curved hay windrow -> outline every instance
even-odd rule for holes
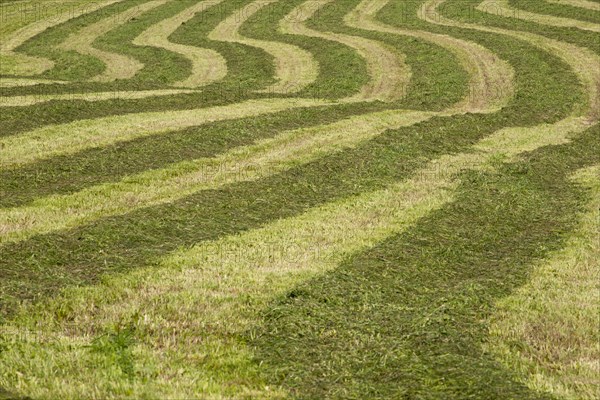
[[[217,52],[211,49],[205,49],[183,44],[174,43],[169,40],[169,36],[175,32],[179,27],[209,8],[217,5],[224,0],[205,0],[197,3],[174,16],[161,21],[151,26],[136,38],[133,42],[134,45],[159,47],[179,54],[191,61],[192,65],[192,70],[190,76],[184,80],[174,83],[172,86],[193,88],[209,84],[222,79],[226,76],[227,72],[226,60]]]
[[[598,309],[600,305],[600,241],[598,237],[598,223],[600,219],[600,165],[579,170],[572,179],[590,191],[591,199],[582,216],[579,226],[563,248],[544,260],[537,263],[529,282],[496,305],[496,310],[490,319],[490,342],[487,347],[489,351],[512,368],[516,365],[522,369],[526,384],[534,390],[553,392],[564,398],[594,399],[597,393],[600,353],[598,322]]]
[[[600,3],[586,0],[544,0],[551,3],[572,6],[572,7],[585,8],[594,11],[600,11]]]
[[[478,44],[447,35],[418,30],[408,30],[390,26],[382,23],[375,19],[377,13],[388,4],[390,0],[363,0],[356,9],[346,16],[345,21],[348,25],[358,28],[413,37],[433,43],[442,47],[455,54],[463,67],[470,75],[469,91],[464,101],[455,106],[450,112],[454,111],[461,112],[495,112],[506,105],[514,95],[513,79],[514,71],[510,64],[496,56],[493,52]]]
[[[587,102],[574,110],[572,116],[557,123],[559,124],[575,122],[577,126],[576,131],[581,131],[599,120],[600,116],[600,70],[596,68],[590,68],[590,65],[600,65],[600,57],[589,50],[569,43],[559,41],[532,33],[521,31],[513,31],[505,29],[455,21],[445,17],[439,13],[438,7],[447,0],[428,0],[422,6],[419,13],[419,17],[430,23],[471,29],[509,36],[529,43],[559,57],[570,66],[580,81],[587,94]]]
[[[317,31],[306,26],[305,22],[309,19],[324,6],[328,4],[333,0],[309,0],[297,7],[280,22],[280,29],[283,33],[320,38],[340,43],[352,48],[366,61],[370,80],[361,90],[358,94],[347,99],[344,101],[372,101],[376,100],[387,101],[397,100],[405,96],[407,87],[410,81],[411,73],[410,68],[404,61],[403,55],[374,40],[338,33]]]
[[[39,85],[65,84],[67,84],[67,81],[60,81],[41,79],[16,78],[0,77],[0,88],[4,88],[23,87]]]
[[[86,101],[91,102],[113,100],[126,100],[141,99],[151,97],[169,96],[173,95],[193,93],[198,93],[194,90],[176,89],[160,89],[158,90],[124,91],[118,91],[118,90],[106,92],[46,94],[42,93],[32,95],[14,96],[4,96],[0,95],[0,107],[16,107],[27,106],[52,101]]]
[[[136,327],[144,331],[148,339],[136,345],[136,358],[152,360],[157,372],[152,380],[153,393],[170,394],[170,368],[182,366],[169,358],[169,354],[190,356],[179,379],[178,394],[196,391],[198,371],[217,385],[210,387],[219,395],[231,378],[221,369],[213,377],[214,367],[205,363],[207,359],[227,360],[229,366],[246,364],[252,356],[251,350],[237,342],[223,339],[248,331],[268,302],[294,287],[301,281],[334,268],[347,257],[373,246],[391,236],[408,228],[421,218],[451,201],[459,181],[455,177],[461,170],[482,168],[501,155],[514,156],[546,145],[564,143],[568,133],[564,130],[554,130],[531,136],[531,130],[523,130],[521,140],[505,142],[503,137],[493,134],[469,152],[444,156],[432,161],[405,181],[392,184],[383,189],[332,202],[309,210],[301,215],[274,221],[263,227],[177,251],[164,257],[158,266],[108,278],[96,286],[74,289],[52,300],[37,312],[26,308],[22,310],[23,318],[14,320],[5,332],[26,332],[32,316],[42,331],[43,343],[36,340],[20,340],[18,351],[12,347],[0,353],[0,366],[7,371],[17,370],[30,376],[46,376],[44,366],[48,363],[32,362],[32,354],[50,362],[69,366],[68,374],[94,373],[82,381],[101,387],[108,385],[96,373],[81,367],[91,355],[89,342],[100,332],[110,331],[117,321],[135,320]],[[128,393],[140,393],[148,388],[146,380],[131,380]],[[177,327],[184,321],[183,331],[202,329],[205,334],[201,341],[195,341],[195,335],[187,336]],[[57,307],[68,310],[67,322],[56,322]],[[23,381],[23,389],[30,394],[37,388]],[[265,397],[273,393],[263,388],[251,388]],[[60,393],[64,385],[54,382],[53,392]],[[71,320],[79,322],[68,326],[69,336],[62,334]],[[219,324],[215,321],[232,321],[227,324]],[[17,376],[10,372],[6,377]]]
[[[75,153],[86,149],[95,148],[133,139],[213,122],[261,115],[301,107],[312,107],[333,104],[322,100],[292,98],[288,99],[275,99],[251,100],[239,103],[213,107],[175,111],[147,112],[114,116],[88,120],[81,120],[65,124],[48,126],[21,134],[3,138],[0,142],[0,169],[29,163],[54,156]]]
[[[273,57],[275,61],[276,75],[277,82],[261,91],[268,93],[281,93],[285,94],[298,92],[314,82],[318,78],[319,68],[317,63],[309,52],[296,46],[280,42],[261,40],[243,37],[239,32],[240,27],[257,12],[280,0],[258,0],[241,8],[222,21],[207,37],[212,40],[238,43],[262,49]]]
[[[248,331],[259,318],[259,312],[276,296],[282,294],[303,280],[336,267],[345,257],[374,245],[389,236],[409,228],[420,218],[451,199],[448,187],[439,188],[421,181],[417,186],[407,183],[324,205],[299,216],[269,223],[264,227],[178,251],[161,259],[157,267],[140,269],[124,276],[106,277],[100,285],[76,289],[47,303],[42,314],[34,313],[40,326],[38,333],[45,338],[46,346],[40,346],[37,340],[19,341],[19,349],[37,349],[31,353],[45,360],[44,364],[22,356],[29,351],[16,352],[13,346],[0,353],[0,368],[7,371],[6,381],[16,375],[11,372],[18,369],[33,378],[43,372],[42,364],[55,369],[54,363],[64,364],[63,373],[69,376],[77,374],[82,382],[92,382],[103,394],[110,382],[109,374],[97,373],[110,363],[97,363],[94,372],[83,367],[93,355],[90,344],[94,337],[104,332],[117,321],[136,320],[136,329],[147,333],[145,340],[136,344],[136,360],[151,360],[144,369],[153,379],[134,379],[123,382],[129,395],[138,397],[147,390],[164,398],[179,397],[193,397],[199,393],[212,398],[242,398],[251,390],[253,398],[268,399],[274,396],[273,389],[255,383],[258,379],[252,375],[240,385],[228,385],[253,355],[240,341],[227,339]],[[46,322],[59,302],[69,310],[69,316],[79,323],[68,328],[68,337],[62,323]],[[52,376],[45,374],[52,392],[67,397],[71,393]],[[14,324],[4,328],[6,332],[28,332],[27,327]],[[35,389],[28,379],[20,387],[25,393],[33,393]],[[188,331],[202,332],[201,340],[197,340],[197,335],[186,335]],[[180,358],[185,353],[184,364],[174,362],[173,356]],[[218,360],[219,365],[227,364],[227,368],[216,368],[212,360]],[[173,373],[178,376],[176,389],[172,383]],[[30,337],[23,333],[17,337]],[[277,398],[284,398],[280,392]]]
[[[477,6],[477,10],[496,15],[524,20],[551,26],[577,28],[583,30],[595,32],[600,32],[600,25],[591,22],[549,15],[539,14],[512,7],[507,0],[485,0]]]
[[[128,212],[138,208],[174,201],[201,190],[213,189],[232,183],[254,180],[284,171],[296,165],[307,163],[326,154],[355,146],[388,130],[413,125],[436,114],[419,111],[391,110],[355,116],[330,124],[282,132],[273,138],[262,140],[255,144],[233,149],[214,158],[206,158],[178,163],[162,169],[148,171],[124,178],[121,182],[103,184],[85,189],[73,194],[53,196],[39,199],[29,206],[4,210],[0,210],[0,242],[22,240],[32,235],[72,227],[97,218]]]
[[[76,7],[67,7],[49,18],[35,18],[33,22],[14,32],[0,42],[0,73],[14,75],[33,75],[40,74],[53,67],[54,63],[50,60],[38,57],[34,57],[16,52],[16,49],[27,41],[40,34],[51,27],[61,24],[83,15],[88,14],[115,3],[120,2],[124,0],[103,0],[101,1],[87,2]]]
[[[130,79],[140,70],[144,67],[144,64],[128,56],[98,49],[93,46],[94,41],[99,37],[119,26],[126,23],[131,19],[156,8],[164,4],[170,0],[153,0],[133,7],[115,15],[111,15],[95,23],[85,27],[69,36],[59,47],[65,50],[77,51],[82,54],[89,55],[97,58],[103,62],[106,68],[103,73],[93,78],[94,81],[109,82],[121,79]]]

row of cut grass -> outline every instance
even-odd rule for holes
[[[32,310],[24,310],[20,317],[25,326],[8,326],[7,339],[11,344],[3,354],[7,366],[16,365],[23,372],[32,356],[45,361],[25,373],[29,376],[46,377],[46,371],[67,360],[80,377],[79,384],[86,381],[103,395],[117,396],[129,392],[144,394],[148,390],[147,379],[154,376],[154,390],[165,396],[185,396],[198,391],[204,394],[232,395],[226,383],[242,374],[249,382],[235,386],[233,394],[259,390],[252,378],[253,370],[248,371],[248,356],[235,338],[251,327],[258,307],[273,296],[288,290],[294,282],[334,266],[349,254],[372,245],[399,230],[411,225],[432,210],[451,200],[449,194],[456,182],[451,178],[462,169],[478,169],[499,158],[508,159],[540,147],[565,143],[572,132],[563,128],[538,132],[535,127],[528,129],[501,130],[475,144],[473,152],[441,157],[415,173],[412,179],[317,208],[299,216],[212,243],[177,252],[159,264],[164,271],[153,269],[107,282],[96,291],[71,292],[40,308],[42,314],[32,318]],[[91,344],[116,330],[116,334],[129,329],[132,343],[137,344],[129,358],[130,368],[112,364],[113,354],[110,350],[99,359]],[[81,390],[63,383],[74,372],[66,372],[65,376],[52,375],[38,394],[71,396],[70,390]],[[30,387],[20,376],[9,372],[5,385],[33,394],[40,386]],[[212,335],[206,335],[200,343],[187,333],[193,333],[192,320],[201,326],[213,326]],[[166,371],[170,368],[180,370],[176,391],[172,393]],[[215,373],[204,380],[189,379],[199,368]],[[275,258],[268,248],[284,249],[293,246],[282,258]],[[106,368],[106,384],[98,380],[98,362]],[[25,334],[11,340],[11,332],[27,332],[26,326],[32,329],[33,341]],[[167,364],[150,364],[159,350]],[[45,331],[57,318],[67,323]],[[203,304],[196,319],[189,316],[198,304]],[[223,363],[230,365],[231,377],[220,367]],[[218,365],[206,365],[206,358],[218,361]],[[146,367],[136,374],[136,363]],[[173,343],[171,335],[184,336]],[[189,352],[192,343],[198,353]],[[43,344],[39,345],[37,337],[44,337]],[[90,378],[80,378],[89,370]],[[85,301],[95,304],[92,309]]]
[[[267,384],[281,386],[297,398],[388,398],[392,397],[461,399],[467,397],[537,399],[552,399],[553,395],[532,390],[520,382],[519,371],[501,366],[484,347],[488,335],[486,319],[493,312],[495,301],[507,295],[527,281],[533,262],[564,245],[566,234],[574,228],[578,211],[587,200],[586,194],[569,179],[576,170],[599,162],[598,124],[569,144],[546,147],[528,155],[514,164],[499,164],[496,170],[465,173],[456,201],[420,221],[417,226],[360,255],[351,258],[334,271],[299,285],[275,302],[264,313],[263,326],[247,333],[246,338],[257,354],[256,363],[267,367],[263,372]]]
[[[103,273],[130,270],[138,266],[151,264],[154,258],[180,247],[258,226],[270,220],[294,215],[309,207],[378,187],[405,177],[428,160],[446,152],[463,151],[475,142],[510,122],[516,124],[552,122],[570,113],[571,97],[579,92],[576,80],[565,65],[549,55],[523,43],[502,38],[495,43],[495,50],[504,54],[514,67],[517,92],[514,102],[499,113],[487,115],[470,115],[436,118],[412,128],[389,132],[355,149],[334,154],[312,163],[259,181],[238,184],[216,191],[204,191],[176,202],[136,211],[123,216],[106,219],[68,231],[38,236],[19,243],[2,245],[1,269],[3,273],[2,306],[4,313],[10,312],[21,299],[38,299],[68,285],[96,281]],[[570,89],[560,91],[566,84]]]
[[[88,185],[100,181],[94,180],[93,175],[108,181],[115,180],[129,172],[139,172],[144,165],[150,168],[161,166],[161,158],[154,160],[144,156],[149,143],[154,149],[165,147],[174,154],[173,142],[181,143],[179,149],[189,160],[195,152],[189,151],[189,147],[198,148],[196,135],[190,137],[186,132],[172,132],[167,135],[119,144],[116,149],[112,147],[95,151],[85,151],[69,157],[59,157],[38,162],[25,167],[2,172],[4,193],[12,192],[13,197],[3,196],[6,204],[14,204],[22,199],[31,199],[36,193],[46,194],[58,185],[73,188],[79,187],[78,182]],[[407,59],[420,73],[413,75],[413,84],[406,101],[402,102],[402,106],[421,109],[447,107],[464,95],[464,73],[452,63],[452,56],[442,49],[417,41],[404,46],[402,51],[406,53]],[[352,106],[356,113],[373,111],[383,106],[370,104]],[[113,157],[109,160],[105,160],[108,151],[124,155],[129,152],[126,159]],[[255,135],[261,134],[257,128]],[[198,136],[202,130],[197,128]],[[331,48],[326,45],[325,50]]]
[[[600,289],[598,279],[600,272],[600,245],[598,226],[600,219],[600,165],[578,171],[573,180],[588,191],[591,198],[584,210],[577,228],[561,250],[552,254],[545,260],[537,262],[528,282],[509,296],[500,300],[491,318],[489,349],[509,368],[519,371],[525,383],[533,389],[549,391],[562,398],[573,399],[584,398],[593,400],[598,392],[598,361],[600,357],[600,333],[597,310],[600,305]]]

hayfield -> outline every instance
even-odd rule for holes
[[[600,391],[600,0],[53,0],[0,0],[0,399],[526,399],[597,399]]]

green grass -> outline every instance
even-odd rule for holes
[[[270,366],[264,371],[268,381],[285,386],[298,398],[507,398],[532,399],[553,398],[549,394],[537,393],[519,382],[518,375],[495,360],[483,347],[487,337],[486,319],[493,309],[494,301],[507,295],[527,281],[533,262],[563,245],[566,234],[572,230],[578,213],[588,200],[586,193],[568,179],[577,169],[600,162],[596,125],[572,144],[545,148],[530,154],[515,164],[499,164],[493,172],[465,173],[456,201],[425,218],[414,228],[346,261],[334,271],[299,285],[265,311],[261,328],[248,337],[249,344],[256,346],[257,360]]]
[[[515,8],[541,14],[551,15],[598,23],[600,23],[600,12],[583,8],[571,6],[567,4],[558,4],[550,2],[538,2],[527,0],[526,1],[520,0],[509,0],[509,3]]]
[[[447,35],[483,46],[514,68],[514,95],[506,106],[494,113],[439,114],[414,125],[386,131],[344,147],[327,143],[312,156],[282,168],[305,143],[294,144],[260,163],[272,171],[254,180],[237,179],[209,190],[172,194],[164,204],[140,205],[133,201],[116,215],[100,210],[93,218],[10,242],[2,242],[11,225],[0,225],[0,398],[287,398],[526,399],[593,398],[595,387],[589,371],[573,367],[572,360],[597,360],[593,311],[583,282],[557,272],[556,255],[573,253],[590,241],[591,230],[581,231],[580,221],[590,212],[591,192],[576,179],[584,168],[600,164],[599,127],[587,100],[595,92],[574,66],[577,60],[565,58],[529,39],[480,30],[431,24],[417,17],[422,2],[390,2],[376,17],[385,24]],[[92,191],[152,170],[160,171],[242,150],[291,130],[313,127],[325,137],[327,124],[392,109],[438,112],[449,109],[468,95],[469,76],[453,52],[424,40],[349,27],[342,20],[362,0],[343,0],[326,5],[305,24],[314,30],[370,39],[402,54],[412,73],[404,98],[393,102],[366,102],[306,107],[176,129],[91,148],[85,143],[44,158],[29,153],[0,170],[0,211],[3,217],[37,204],[53,204],[50,196]],[[310,53],[321,67],[316,81],[298,93],[258,93],[274,83],[274,57],[257,47],[207,39],[210,32],[224,19],[254,0],[226,0],[193,17],[168,38],[173,42],[215,50],[227,60],[227,76],[195,93],[152,98],[99,101],[58,101],[0,109],[0,158],[4,147],[37,149],[42,142],[31,133],[58,124],[59,137],[71,140],[78,134],[72,122],[129,114],[171,112],[237,104],[250,99],[284,98],[341,99],[351,97],[370,81],[366,61],[354,49],[335,41],[280,33],[277,22],[305,1],[281,1],[264,7],[241,26],[244,37],[296,46]],[[86,81],[105,69],[99,60],[57,47],[75,31],[148,0],[127,0],[48,29],[17,48],[18,52],[53,60],[55,67],[33,78],[67,80],[66,84],[2,88],[1,96],[162,89],[189,76],[191,62],[165,49],[131,45],[142,31],[194,4],[195,0],[171,1],[100,36],[93,46],[137,59],[146,66],[132,79],[108,83]],[[532,33],[600,53],[599,33],[560,28],[475,11],[478,0],[451,2],[441,13],[452,20],[515,32]],[[512,6],[533,12],[598,23],[596,13],[543,1],[511,2]],[[571,332],[569,341],[555,340],[550,331]],[[588,130],[571,116],[592,115]],[[539,309],[555,310],[543,325]],[[42,222],[24,219],[22,229]],[[539,335],[528,335],[529,326],[539,327]],[[109,133],[97,125],[98,139]],[[524,317],[524,332],[515,329]]]

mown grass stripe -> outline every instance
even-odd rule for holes
[[[151,206],[180,199],[200,190],[214,189],[228,184],[257,179],[289,169],[301,163],[307,163],[327,153],[356,145],[385,131],[415,124],[431,117],[433,113],[393,110],[371,114],[355,116],[332,124],[285,132],[252,145],[236,148],[217,157],[184,162],[162,169],[150,171],[126,178],[121,182],[96,186],[71,195],[51,197],[34,201],[31,206],[0,211],[0,243],[4,241],[24,240],[32,235],[68,228],[99,218],[131,211],[138,208]]]
[[[184,80],[173,83],[173,86],[186,87],[196,87],[209,84],[216,81],[223,79],[227,73],[227,68],[226,61],[220,53],[210,49],[205,49],[173,42],[168,39],[181,25],[186,24],[198,14],[202,13],[212,7],[219,5],[224,0],[208,0],[198,2],[174,16],[166,19],[150,27],[134,40],[133,44],[141,46],[149,46],[160,47],[180,54],[187,58],[192,64],[191,75]]]
[[[437,34],[419,30],[398,29],[379,22],[375,19],[378,12],[388,4],[390,0],[363,0],[352,13],[346,16],[346,21],[350,26],[387,33],[415,37],[434,43],[456,54],[464,69],[470,73],[470,84],[469,91],[463,103],[455,106],[456,111],[463,110],[470,112],[494,112],[506,105],[514,94],[512,82],[514,72],[509,64],[499,58],[493,53],[480,45],[446,35]]]
[[[84,291],[77,297],[86,302],[102,291],[104,301],[94,303],[98,314],[77,316],[78,323],[86,320],[92,323],[78,325],[90,330],[79,333],[71,331],[67,337],[59,333],[57,342],[51,341],[40,354],[46,361],[45,369],[66,355],[70,360],[74,353],[80,361],[70,365],[80,370],[80,383],[86,370],[96,375],[86,366],[89,355],[81,346],[105,330],[105,324],[116,319],[125,321],[141,309],[145,309],[145,319],[155,325],[145,345],[138,346],[136,353],[149,360],[155,359],[159,346],[165,363],[158,362],[154,370],[153,391],[167,397],[174,397],[168,377],[172,368],[184,368],[177,388],[185,397],[193,394],[230,396],[240,395],[250,390],[261,398],[270,393],[261,393],[249,375],[241,384],[227,390],[222,383],[240,376],[237,372],[247,355],[242,346],[223,338],[238,335],[251,326],[253,314],[271,298],[304,277],[332,267],[341,260],[346,252],[361,249],[400,229],[404,229],[445,198],[424,197],[425,193],[412,187],[399,192],[391,189],[362,196],[323,207],[296,218],[273,223],[265,228],[179,252],[164,260],[160,269],[140,271],[132,276],[112,280],[94,295]],[[213,326],[212,334],[204,334],[202,342],[169,339],[178,333],[172,322],[185,316],[187,328]],[[0,356],[1,363],[22,369],[24,365],[15,354],[3,352]],[[68,385],[59,385],[49,375],[45,390],[68,396]],[[10,388],[15,387],[14,375],[9,372],[0,384]],[[133,380],[126,389],[139,394],[143,380]],[[96,381],[95,385],[103,387],[103,393],[119,396],[121,391],[114,392],[107,387],[105,382]],[[181,345],[189,349],[183,365],[174,361],[181,353]],[[186,304],[204,304],[193,311],[182,303],[184,298],[192,300]],[[232,375],[225,373],[218,365],[231,364]],[[142,321],[135,321],[136,329],[147,330]],[[76,351],[64,353],[67,342]],[[280,249],[289,252],[283,257],[277,257]],[[28,344],[22,343],[18,346],[27,353]],[[54,337],[54,333],[49,330],[41,336]],[[8,338],[13,328],[4,326]],[[24,392],[31,393],[31,389],[19,384]],[[38,375],[36,371],[27,371],[28,376]],[[202,380],[193,377],[201,370]],[[126,306],[114,308],[114,301]],[[317,245],[319,254],[312,254]],[[72,302],[68,297],[62,301]],[[73,373],[65,370],[66,376]]]
[[[600,4],[592,1],[582,0],[544,0],[551,3],[571,6],[575,7],[588,9],[594,11],[600,11]]]
[[[159,101],[149,100],[128,101],[115,104],[96,104],[92,107],[80,103],[75,106],[67,104],[39,105],[33,110],[1,110],[0,115],[0,136],[11,135],[50,124],[64,123],[77,119],[86,119],[102,117],[109,115],[189,108],[193,106],[207,106],[227,104],[268,95],[254,93],[257,89],[266,87],[272,82],[273,68],[271,60],[259,49],[233,43],[209,41],[206,37],[224,18],[240,7],[240,2],[225,2],[216,7],[209,8],[176,31],[171,38],[174,42],[215,50],[228,59],[229,75],[217,84],[204,87],[201,95],[164,98]],[[156,89],[185,78],[189,75],[189,64],[177,54],[158,48],[132,46],[131,42],[148,27],[164,18],[173,16],[190,6],[192,2],[171,2],[150,15],[144,15],[139,20],[123,26],[100,38],[95,44],[105,50],[128,54],[144,62],[146,66],[134,79],[111,84],[80,82],[70,85],[68,91],[98,91]],[[308,47],[309,52],[319,53],[319,59],[326,67],[312,86],[302,97],[311,97],[341,98],[355,92],[367,78],[362,60],[351,50],[333,43],[303,39],[296,44]],[[63,63],[65,55],[72,55],[77,53],[55,52],[47,55],[46,49],[52,49],[68,36],[73,29],[97,20],[97,16],[60,28],[36,41],[37,46],[29,46],[28,51],[50,57],[58,57],[59,63]],[[259,13],[252,23],[243,25],[244,34],[271,39],[273,35],[280,39],[285,36],[277,34],[275,21],[267,13]],[[93,75],[95,71],[83,70],[70,61],[68,67],[78,79]],[[413,99],[408,108],[414,104],[425,108],[432,102],[434,91],[430,90],[426,98]],[[5,95],[37,94],[41,89],[32,88],[28,90],[6,90]],[[62,93],[58,88],[43,88],[44,93]],[[458,71],[445,67],[449,71],[449,78],[453,81]],[[425,65],[426,72],[433,73],[438,67]],[[347,66],[342,71],[335,66],[340,62]],[[443,62],[441,58],[434,61],[439,65]]]
[[[248,119],[212,124],[197,128],[123,142],[110,147],[93,149],[66,156],[56,157],[13,169],[0,172],[0,207],[23,206],[35,198],[56,194],[72,193],[84,188],[106,182],[116,182],[128,175],[136,174],[146,169],[164,168],[167,164],[203,157],[213,156],[236,145],[250,144],[252,140],[269,137],[277,133],[274,126],[270,127],[260,121],[278,120],[280,131],[331,122],[353,114],[366,113],[389,108],[392,104],[370,103],[356,103],[329,107],[327,113],[324,108],[285,111],[291,116],[289,124],[283,123],[283,113],[271,116],[264,116],[252,121]],[[425,42],[408,41],[406,46],[402,46],[403,37],[390,43],[401,47],[401,51],[406,54],[407,62],[419,72],[413,76],[407,99],[399,103],[399,107],[426,109],[441,109],[461,100],[468,82],[451,53]],[[342,86],[344,82],[335,75],[341,72],[353,74],[351,67],[340,71],[335,69],[336,62],[345,62],[348,58],[336,50],[337,43],[315,38],[314,46],[309,49],[332,74],[320,76],[324,83],[318,81],[314,84],[321,94],[320,85],[335,83]],[[272,21],[281,20],[296,4],[280,9],[278,14],[271,13],[267,18]],[[306,44],[311,38],[280,35],[282,39],[293,37],[299,44]],[[327,14],[319,13],[319,22],[331,19]],[[353,50],[342,48],[349,55],[357,57]],[[271,37],[277,31],[273,30],[261,34]],[[206,13],[198,17],[206,26]],[[304,113],[306,120],[300,124],[297,120]],[[313,48],[328,53],[325,57]],[[147,157],[148,149],[152,150],[152,158]],[[199,32],[190,32],[190,36],[199,36]],[[340,14],[346,14],[350,10],[345,10]],[[331,117],[323,118],[329,112]]]
[[[571,3],[552,1],[544,1],[540,2],[534,1],[520,2],[513,0],[509,0],[509,4],[514,7],[538,14],[551,15],[559,17],[563,17],[600,24],[600,8],[596,5],[597,9],[587,8],[594,3],[584,0],[579,1],[577,0],[569,0]]]
[[[600,334],[597,311],[600,306],[600,285],[598,281],[600,274],[600,240],[599,236],[600,208],[600,165],[579,170],[572,179],[590,191],[590,200],[579,220],[580,224],[562,249],[553,254],[546,260],[537,263],[530,279],[527,283],[509,296],[500,300],[490,319],[490,342],[486,347],[509,368],[517,369],[526,384],[534,390],[545,390],[566,398],[593,399],[598,392],[598,363],[600,359]]]
[[[31,203],[34,199],[56,194],[70,194],[92,186],[110,182],[117,182],[128,176],[141,173],[147,170],[164,168],[172,164],[195,159],[212,157],[238,146],[249,145],[258,140],[272,137],[280,132],[330,123],[362,113],[369,113],[385,109],[385,105],[378,103],[353,103],[333,106],[293,109],[257,117],[252,117],[212,123],[175,132],[145,137],[103,148],[90,149],[73,155],[56,157],[41,161],[14,169],[0,171],[0,208],[22,206]],[[153,157],[147,157],[150,150]]]
[[[17,48],[29,40],[52,27],[66,22],[77,17],[94,12],[108,6],[124,0],[106,0],[90,2],[88,0],[73,4],[80,4],[72,8],[68,6],[66,10],[57,9],[58,14],[47,18],[38,19],[3,38],[0,44],[0,74],[27,75],[33,75],[40,74],[54,66],[53,62],[49,60],[38,57],[34,57],[16,52]]]
[[[38,79],[14,78],[0,77],[0,88],[26,87],[29,86],[44,85],[65,84],[69,82],[52,80]]]
[[[63,125],[49,126],[20,135],[3,138],[0,150],[0,168],[22,165],[53,156],[67,154],[146,136],[222,120],[241,118],[276,112],[292,108],[321,106],[333,103],[314,99],[266,99],[264,100],[251,100],[241,103],[210,108],[176,111],[143,113],[89,120],[83,120]]]
[[[584,195],[567,179],[574,170],[598,161],[598,126],[568,144],[543,148],[514,164],[498,164],[496,169],[465,174],[455,201],[419,221],[416,226],[359,255],[351,257],[335,270],[294,287],[265,310],[263,326],[246,333],[245,338],[255,350],[255,363],[262,366],[264,378],[270,386],[281,386],[297,398],[435,398],[462,399],[466,397],[486,398],[553,399],[554,395],[531,390],[519,382],[518,371],[504,368],[483,347],[487,339],[486,319],[493,310],[495,300],[503,297],[526,281],[533,262],[561,246],[566,232],[573,228],[573,218]]]
[[[139,4],[135,4],[128,9],[115,15],[111,15],[93,24],[87,26],[78,31],[71,34],[64,42],[60,44],[59,48],[78,52],[82,54],[89,55],[97,58],[103,62],[105,69],[102,74],[92,78],[92,80],[103,82],[108,82],[121,79],[130,79],[140,70],[145,66],[142,63],[130,57],[120,54],[104,51],[94,47],[93,43],[99,37],[105,34],[119,26],[128,22],[132,19],[163,5],[170,0],[153,0]]]
[[[205,362],[207,358],[226,362],[235,375],[250,363],[250,353],[235,339],[252,327],[260,309],[274,296],[283,294],[301,280],[333,268],[349,255],[372,246],[397,232],[402,231],[433,210],[452,200],[451,194],[458,184],[456,174],[465,169],[480,169],[501,157],[511,157],[540,147],[565,143],[569,133],[562,129],[538,136],[533,131],[522,131],[520,139],[507,142],[502,130],[473,147],[478,151],[440,157],[415,173],[412,179],[388,186],[382,190],[370,192],[319,207],[296,217],[275,222],[262,228],[176,252],[161,263],[162,270],[153,268],[122,277],[107,279],[105,284],[98,287],[71,291],[35,311],[26,308],[19,317],[22,325],[5,325],[5,335],[14,343],[19,343],[19,351],[1,353],[0,358],[7,366],[18,365],[21,372],[26,367],[28,376],[42,376],[56,362],[81,360],[72,366],[80,378],[98,385],[97,370],[85,366],[98,358],[89,355],[89,343],[95,337],[112,331],[116,323],[123,328],[142,333],[135,351],[141,361],[155,359],[158,350],[167,360],[166,366],[157,362],[156,371],[172,368],[191,368],[188,373],[180,373],[182,385],[177,389],[186,393],[201,389],[230,396],[226,382],[234,377]],[[144,375],[133,381],[117,374],[125,386],[122,390],[138,391],[148,382]],[[186,342],[186,329],[201,329],[207,326],[213,327],[200,341]],[[198,388],[195,378],[186,383],[185,379],[200,368],[209,374],[210,387],[203,381]],[[65,385],[58,385],[64,378],[49,377],[44,386],[64,396]],[[28,385],[14,372],[1,384],[10,388]],[[43,318],[45,330],[36,330],[32,338],[22,333],[38,325]],[[169,395],[166,378],[164,383],[156,380],[156,391]],[[184,353],[190,356],[181,364],[167,358],[166,354],[181,358]],[[29,362],[32,354],[49,361],[43,364]],[[284,258],[267,249],[289,249]],[[239,386],[242,392],[260,390],[260,386]],[[66,324],[56,323],[57,311]],[[108,393],[119,395],[111,386],[107,386]],[[198,354],[189,354],[192,342]],[[83,371],[91,371],[89,378],[82,378]],[[182,340],[173,341],[173,335],[183,335]],[[38,342],[37,336],[44,337],[43,345]],[[28,362],[20,361],[25,352]],[[144,370],[155,378],[156,372]],[[40,385],[24,390],[29,393]],[[248,384],[257,379],[250,375]],[[176,328],[183,319],[183,328]],[[14,340],[14,332],[21,332]]]
[[[339,33],[317,31],[306,26],[305,22],[323,7],[330,4],[332,0],[308,0],[297,7],[285,18],[281,21],[280,26],[282,32],[295,35],[308,36],[339,42],[356,50],[366,61],[370,78],[369,83],[364,86],[359,93],[344,100],[349,101],[370,101],[374,100],[389,101],[397,100],[405,96],[411,74],[410,68],[404,63],[404,56],[373,40]]]
[[[593,32],[600,33],[600,26],[595,23],[544,14],[539,14],[526,11],[522,9],[517,9],[512,7],[508,0],[484,0],[481,4],[477,6],[477,9],[483,12],[490,13],[498,13],[503,16],[508,16],[512,18],[525,20],[541,24],[560,27],[575,28]]]
[[[296,215],[307,208],[369,190],[374,190],[394,181],[404,179],[427,161],[445,153],[466,151],[474,142],[509,123],[516,125],[552,122],[569,113],[573,103],[580,101],[581,91],[576,78],[563,62],[525,43],[508,38],[495,41],[491,35],[485,44],[507,58],[516,69],[515,86],[518,91],[513,104],[496,114],[454,116],[450,118],[435,118],[417,127],[388,132],[354,149],[332,154],[310,164],[254,182],[241,183],[215,191],[203,191],[174,203],[143,209],[118,217],[105,219],[64,232],[38,236],[22,242],[2,245],[0,306],[2,314],[11,313],[19,302],[25,300],[38,301],[69,285],[82,285],[97,281],[101,275],[112,272],[133,270],[141,265],[151,264],[155,258],[175,249],[259,226],[275,219]]]
[[[436,10],[447,0],[427,0],[421,7],[419,16],[429,23],[461,27],[513,37],[527,42],[561,58],[572,68],[579,78],[582,84],[587,90],[587,101],[574,110],[574,116],[582,115],[586,118],[581,122],[585,124],[597,121],[600,117],[600,71],[590,69],[589,65],[600,65],[600,57],[587,49],[551,39],[533,33],[518,31],[511,31],[499,28],[483,26],[475,24],[459,22],[447,18]]]
[[[26,96],[0,96],[0,107],[21,107],[33,105],[51,101],[78,101],[78,100],[91,102],[113,100],[125,100],[140,99],[150,97],[170,96],[172,95],[196,93],[194,90],[176,89],[160,89],[158,90],[126,91],[114,91],[104,92],[82,93],[54,94],[24,95]]]
[[[315,81],[319,72],[319,67],[310,53],[296,46],[281,42],[275,42],[244,37],[239,32],[240,27],[257,12],[280,0],[257,0],[241,8],[222,21],[207,37],[212,40],[238,43],[259,48],[263,50],[273,57],[276,68],[275,78],[277,82],[262,91],[269,93],[281,93],[286,94],[298,92]]]

